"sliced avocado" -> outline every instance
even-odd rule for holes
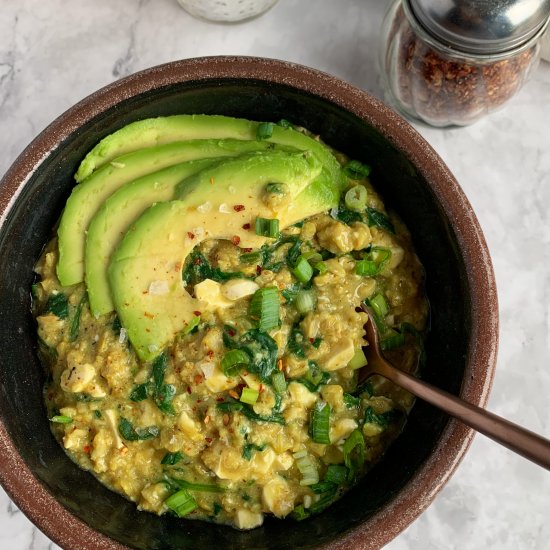
[[[225,156],[232,156],[251,151],[273,149],[273,144],[261,142],[210,139],[176,142],[137,150],[109,161],[74,188],[66,204],[58,230],[59,259],[57,266],[57,275],[62,285],[67,286],[81,282],[84,278],[84,261],[85,233],[91,220],[104,201],[115,191],[123,185],[135,179],[184,161]]]
[[[139,357],[143,360],[153,359],[187,325],[201,307],[201,302],[189,295],[182,282],[182,269],[187,256],[198,243],[209,238],[230,239],[246,246],[262,244],[267,239],[254,234],[255,217],[277,218],[282,229],[311,214],[300,199],[304,189],[321,174],[321,166],[315,155],[307,152],[296,153],[272,152],[231,159],[187,179],[182,190],[183,199],[154,204],[140,216],[128,231],[113,254],[109,268],[109,280],[117,312]],[[291,198],[279,207],[270,207],[264,202],[266,185],[272,182],[285,183]],[[338,201],[317,206],[322,211],[336,205]]]
[[[189,161],[166,168],[125,184],[111,195],[103,204],[91,220],[86,236],[85,259],[85,276],[90,306],[93,315],[97,317],[110,312],[114,309],[107,273],[110,258],[116,246],[131,225],[143,211],[154,203],[173,199],[177,184],[186,178],[220,161],[220,158]]]
[[[233,138],[239,140],[257,140],[258,122],[218,115],[174,115],[165,117],[146,119],[129,124],[100,141],[87,155],[82,162],[75,176],[76,181],[80,182],[102,166],[119,156],[146,147],[175,141],[206,138]],[[341,167],[329,148],[324,144],[295,129],[274,125],[272,133],[265,141],[293,147],[302,150],[310,150],[316,154],[337,185],[343,188],[347,181],[342,174]]]

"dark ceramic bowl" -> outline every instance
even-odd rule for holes
[[[47,535],[65,549],[211,549],[223,545],[225,549],[378,548],[396,536],[425,509],[452,474],[469,446],[473,432],[422,401],[415,404],[406,428],[382,460],[351,492],[321,515],[300,523],[268,519],[262,527],[245,533],[219,526],[138,512],[135,505],[100,485],[94,478],[71,462],[51,435],[42,400],[43,370],[37,359],[35,327],[29,310],[33,266],[49,237],[73,185],[73,174],[84,154],[104,136],[139,118],[180,113],[208,113],[275,121],[285,118],[310,129],[335,148],[372,165],[374,181],[390,206],[398,212],[412,232],[416,249],[427,272],[427,291],[432,307],[432,329],[427,342],[428,364],[422,375],[429,382],[480,406],[486,402],[495,365],[498,328],[497,298],[492,268],[486,244],[472,209],[451,173],[438,156],[409,124],[373,97],[331,76],[300,66],[273,60],[223,57],[188,60],[160,66],[123,79],[86,98],[54,122],[31,143],[6,174],[0,187],[0,481],[15,503]]]

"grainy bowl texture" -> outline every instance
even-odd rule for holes
[[[411,231],[416,250],[426,270],[426,289],[431,305],[431,330],[427,342],[428,363],[421,376],[426,380],[473,403],[483,405],[488,397],[496,358],[498,327],[497,299],[492,268],[484,238],[469,203],[444,163],[408,123],[368,94],[326,74],[285,62],[252,58],[217,57],[186,60],[157,67],[123,79],[86,98],[49,126],[21,155],[0,183],[0,417],[0,481],[22,511],[60,546],[69,549],[210,549],[222,544],[226,549],[379,548],[393,538],[424,510],[455,469],[470,444],[472,432],[429,405],[417,401],[404,431],[380,462],[354,489],[322,514],[303,522],[269,519],[259,528],[244,533],[222,526],[138,512],[134,504],[111,492],[69,460],[50,432],[42,397],[44,374],[36,353],[36,332],[30,310],[30,291],[34,264],[48,239],[74,183],[73,175],[80,160],[102,137],[133,121],[152,116],[191,113],[220,114],[272,122],[284,118],[318,133],[329,145],[373,166],[373,182],[389,207],[397,211]]]

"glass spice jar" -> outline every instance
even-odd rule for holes
[[[529,6],[521,12],[523,19],[518,17],[518,5],[526,0],[494,0],[489,3],[477,0],[396,0],[389,10],[384,21],[381,71],[387,101],[406,116],[439,127],[468,125],[499,108],[519,91],[538,63],[540,50],[539,39],[548,24],[550,1],[536,0],[530,3],[531,7],[539,5],[537,10],[529,14]],[[510,20],[516,5],[515,20]]]

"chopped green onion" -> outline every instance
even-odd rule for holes
[[[384,335],[384,336],[380,343],[381,349],[384,351],[388,351],[400,347],[405,344],[405,332],[398,332],[390,328]]]
[[[257,130],[257,134],[256,132],[257,139],[262,140],[270,138],[272,136],[274,128],[274,124],[270,122],[263,122],[258,125]]]
[[[331,482],[337,485],[341,485],[345,482],[347,477],[348,471],[347,467],[341,464],[332,464],[328,466],[325,476],[323,480]]]
[[[71,417],[63,415],[54,415],[50,420],[51,422],[56,423],[63,424],[67,424],[73,422],[73,420]]]
[[[319,482],[319,475],[315,463],[310,455],[306,455],[297,459],[296,464],[302,476],[300,483],[300,485],[305,486],[313,485]],[[296,457],[296,453],[294,456]]]
[[[371,171],[370,166],[364,164],[356,160],[351,160],[344,168],[344,173],[349,177],[355,179],[359,179],[368,177]]]
[[[379,293],[369,300],[369,305],[373,310],[375,314],[383,320],[389,312],[389,307],[386,300],[382,294]]]
[[[362,185],[355,185],[348,190],[345,195],[344,200],[345,204],[347,208],[356,212],[361,212],[365,209],[367,201],[367,189]]]
[[[252,297],[249,307],[249,315],[258,322],[258,326],[259,330],[264,332],[279,326],[279,319],[280,301],[278,289],[275,287],[264,287],[256,291]]]
[[[172,487],[180,489],[202,492],[217,493],[225,492],[226,488],[215,484],[203,484],[190,482],[185,480],[176,478],[170,477],[165,474],[164,477],[165,481]]]
[[[239,349],[234,349],[227,352],[224,356],[221,361],[221,368],[226,376],[233,376],[237,374],[241,367],[249,364],[250,359],[247,353]]]
[[[355,352],[354,355],[348,364],[348,367],[354,370],[358,369],[364,366],[368,363],[365,355],[362,348],[358,348]]]
[[[200,323],[201,317],[199,316],[194,315],[188,323],[186,327],[181,331],[183,335],[185,335],[191,333]]]
[[[179,517],[183,517],[195,510],[198,506],[198,504],[190,493],[185,489],[181,489],[181,490],[172,495],[167,499],[165,501],[165,505]]]
[[[312,413],[311,434],[312,439],[315,443],[330,444],[330,437],[329,433],[330,429],[330,415],[331,409],[329,403],[318,402],[315,407]]]
[[[286,392],[287,388],[284,373],[280,371],[277,371],[272,374],[272,384],[275,391],[277,395],[282,395]]]
[[[251,388],[245,387],[242,391],[240,399],[241,402],[251,405],[253,405],[257,402],[259,395],[259,391]]]
[[[329,373],[323,372],[315,361],[310,360],[308,363],[308,372],[301,378],[295,380],[301,383],[307,387],[311,392],[316,392],[320,386],[327,383],[330,378]]]
[[[348,480],[352,480],[361,469],[365,461],[365,441],[360,429],[355,429],[348,437],[345,442],[343,447],[344,459],[345,464],[349,471],[348,476]]]
[[[313,268],[317,270],[321,275],[327,272],[328,270],[326,263],[325,264],[324,260],[313,265]]]
[[[255,230],[256,234],[261,236],[273,238],[277,238],[279,235],[279,219],[269,219],[265,218],[257,217],[255,223]]]
[[[295,266],[292,270],[293,273],[299,281],[303,283],[307,283],[311,279],[313,275],[313,269],[307,260],[303,256],[299,256]]]
[[[309,312],[314,310],[316,302],[316,293],[312,290],[302,290],[298,292],[298,293],[294,302],[295,307],[298,312],[303,315]]]
[[[391,257],[391,250],[383,247],[372,247],[369,252],[365,255],[363,260],[356,263],[356,274],[363,276],[375,276],[382,272]]]
[[[165,455],[161,461],[162,466],[163,465],[170,465],[172,466],[176,464],[183,459],[183,456],[181,452],[177,451],[178,452],[170,453],[172,452],[165,454]]]
[[[312,266],[317,263],[321,262],[323,259],[322,255],[318,252],[313,250],[309,251],[302,254],[302,257],[306,259]]]
[[[305,509],[303,505],[300,505],[295,507],[291,514],[293,519],[297,521],[302,521],[310,516],[310,513]]]

